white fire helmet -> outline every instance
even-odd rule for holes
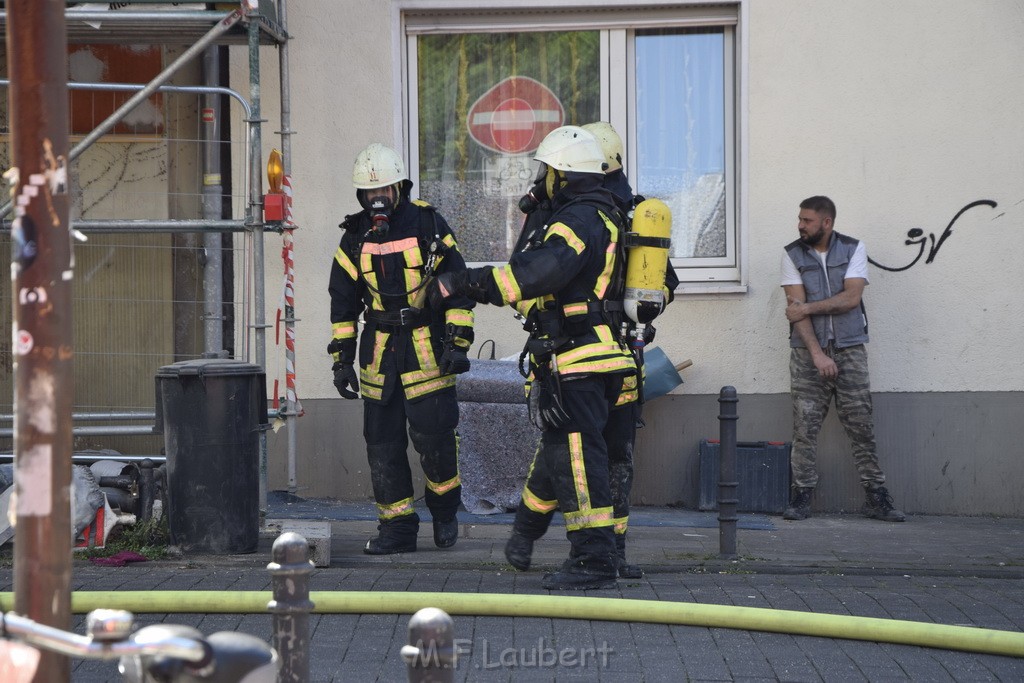
[[[604,174],[605,170],[605,156],[596,138],[589,132],[578,126],[563,126],[552,131],[544,138],[536,152],[534,159],[562,172],[570,172]]]
[[[372,189],[390,186],[407,179],[404,164],[400,156],[392,149],[380,143],[372,143],[358,154],[355,161],[353,171],[353,186],[357,189]]]
[[[621,138],[612,125],[608,122],[601,121],[582,125],[583,129],[593,134],[599,143],[608,164],[607,172],[611,172],[622,168],[623,147]]]

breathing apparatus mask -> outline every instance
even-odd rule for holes
[[[565,178],[561,171],[552,168],[545,163],[541,162],[533,186],[519,201],[518,206],[523,213],[528,214],[536,210],[539,205],[551,199],[565,184]]]
[[[357,190],[359,202],[368,212],[372,227],[371,230],[376,234],[382,237],[387,234],[390,226],[390,217],[393,211],[397,206],[399,194],[399,189],[397,184],[380,188]]]

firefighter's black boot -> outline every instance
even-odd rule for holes
[[[453,516],[450,520],[442,521],[435,518],[433,521],[433,536],[435,545],[439,548],[448,548],[454,546],[458,538],[459,530],[459,526],[457,518]]]
[[[643,577],[643,571],[639,566],[626,562],[625,549],[625,534],[616,534],[616,544],[618,565],[617,566],[617,573],[619,578],[634,579],[638,579]]]
[[[610,572],[587,568],[578,561],[570,558],[563,565],[559,571],[545,575],[542,581],[542,588],[549,590],[588,590],[609,589],[617,587],[616,575],[614,569]]]
[[[415,514],[397,521],[381,522],[378,526],[378,535],[367,542],[364,548],[364,553],[371,555],[384,555],[416,552],[419,516]]]
[[[534,541],[514,531],[505,546],[505,556],[508,562],[518,571],[527,571],[531,564]]]

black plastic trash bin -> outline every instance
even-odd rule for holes
[[[216,358],[185,361],[161,367],[156,376],[156,433],[163,433],[167,463],[169,529],[172,543],[189,550],[236,554],[256,552],[259,538],[259,432],[268,425],[265,374],[260,366],[240,361]]]

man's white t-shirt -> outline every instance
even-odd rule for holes
[[[859,241],[857,246],[848,266],[845,278],[862,278],[868,281],[868,263],[864,241]],[[781,266],[781,286],[802,285],[803,282],[799,272],[788,253],[784,249]],[[827,252],[822,252],[812,249],[822,261],[824,268]]]

